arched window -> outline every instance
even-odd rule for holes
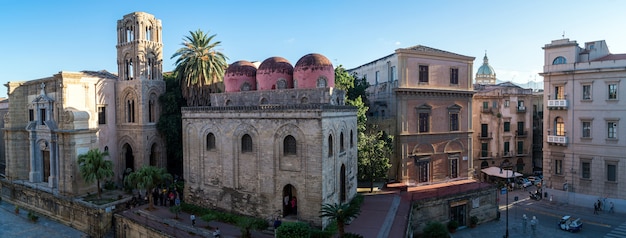
[[[328,156],[333,156],[333,140],[332,135],[329,135],[328,140]]]
[[[135,122],[135,107],[134,100],[130,99],[126,101],[126,118],[128,123],[132,123]]]
[[[350,148],[353,148],[354,146],[354,134],[352,130],[350,132]]]
[[[149,100],[148,111],[149,122],[155,122],[155,104],[154,100]]]
[[[241,142],[241,149],[242,153],[251,152],[253,151],[253,147],[252,140],[251,136],[248,134],[246,134],[242,137]]]
[[[283,143],[283,151],[284,155],[296,155],[297,153],[297,145],[296,140],[293,136],[289,135],[285,137]]]
[[[344,135],[342,131],[340,134],[340,152],[344,152],[345,151],[344,144]]]
[[[322,76],[317,79],[317,88],[326,88],[327,86],[327,81],[325,77]]]
[[[559,56],[554,59],[552,64],[555,65],[562,64],[566,64],[567,62],[566,63],[566,58],[563,57],[563,56]]]
[[[555,135],[558,136],[565,136],[565,127],[563,118],[559,117],[555,118]]]
[[[208,133],[206,137],[206,150],[212,150],[216,148],[215,141],[215,137],[213,133]]]

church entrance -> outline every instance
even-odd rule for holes
[[[132,148],[127,142],[122,148],[122,153],[123,157],[125,160],[124,177],[130,173],[131,172],[135,171],[134,164],[134,158]]]
[[[283,217],[286,217],[292,215],[297,215],[297,206],[298,206],[296,197],[297,191],[295,187],[290,184],[287,184],[283,189],[283,202],[282,200],[283,207]]]

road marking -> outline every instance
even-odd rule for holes
[[[624,223],[623,223],[604,236],[605,238],[609,238],[613,237],[618,238],[625,237],[626,235],[626,222]]]

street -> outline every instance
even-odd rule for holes
[[[606,211],[600,211],[597,215],[593,213],[592,203],[589,207],[583,207],[551,202],[545,198],[538,201],[530,199],[528,192],[519,189],[510,192],[508,199],[509,208],[508,212],[509,217],[508,221],[509,237],[549,237],[553,238],[568,237],[626,237],[626,221],[623,214],[616,213],[610,214]],[[506,232],[506,208],[507,206],[506,195],[499,195],[501,218],[498,220],[480,224],[475,229],[468,228],[457,231],[453,236],[455,238],[468,238],[503,237]],[[575,218],[581,218],[583,225],[582,231],[577,233],[572,233],[565,231],[559,229],[557,225],[563,215],[569,215]],[[530,225],[530,221],[534,215],[539,220],[534,236]],[[524,213],[528,218],[528,220],[525,231],[523,225],[523,217]],[[527,191],[534,191],[535,187],[529,187]],[[519,201],[514,201],[517,195]]]

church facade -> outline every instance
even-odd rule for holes
[[[96,190],[94,185],[85,185],[80,177],[77,157],[91,149],[109,152],[107,159],[114,162],[115,182],[120,182],[125,171],[133,171],[144,165],[165,166],[166,162],[164,141],[155,127],[160,111],[158,96],[165,92],[165,83],[162,77],[162,55],[161,22],[152,15],[141,12],[135,12],[124,16],[117,24],[117,53],[118,75],[103,71],[60,72],[50,77],[22,82],[7,82],[9,101],[8,112],[5,116],[4,133],[6,164],[5,175],[7,179],[33,185],[44,190],[65,195],[77,195]]]
[[[183,125],[185,196],[186,201],[195,204],[258,217],[266,217],[279,214],[291,219],[306,221],[317,226],[325,226],[328,222],[319,217],[320,205],[327,203],[346,203],[357,194],[357,126],[356,107],[344,105],[344,91],[334,89],[334,68],[327,58],[318,54],[310,54],[301,58],[294,67],[285,59],[280,57],[270,57],[259,65],[246,61],[238,61],[230,65],[225,74],[224,81],[226,93],[211,94],[211,107],[188,107],[182,109]]]

